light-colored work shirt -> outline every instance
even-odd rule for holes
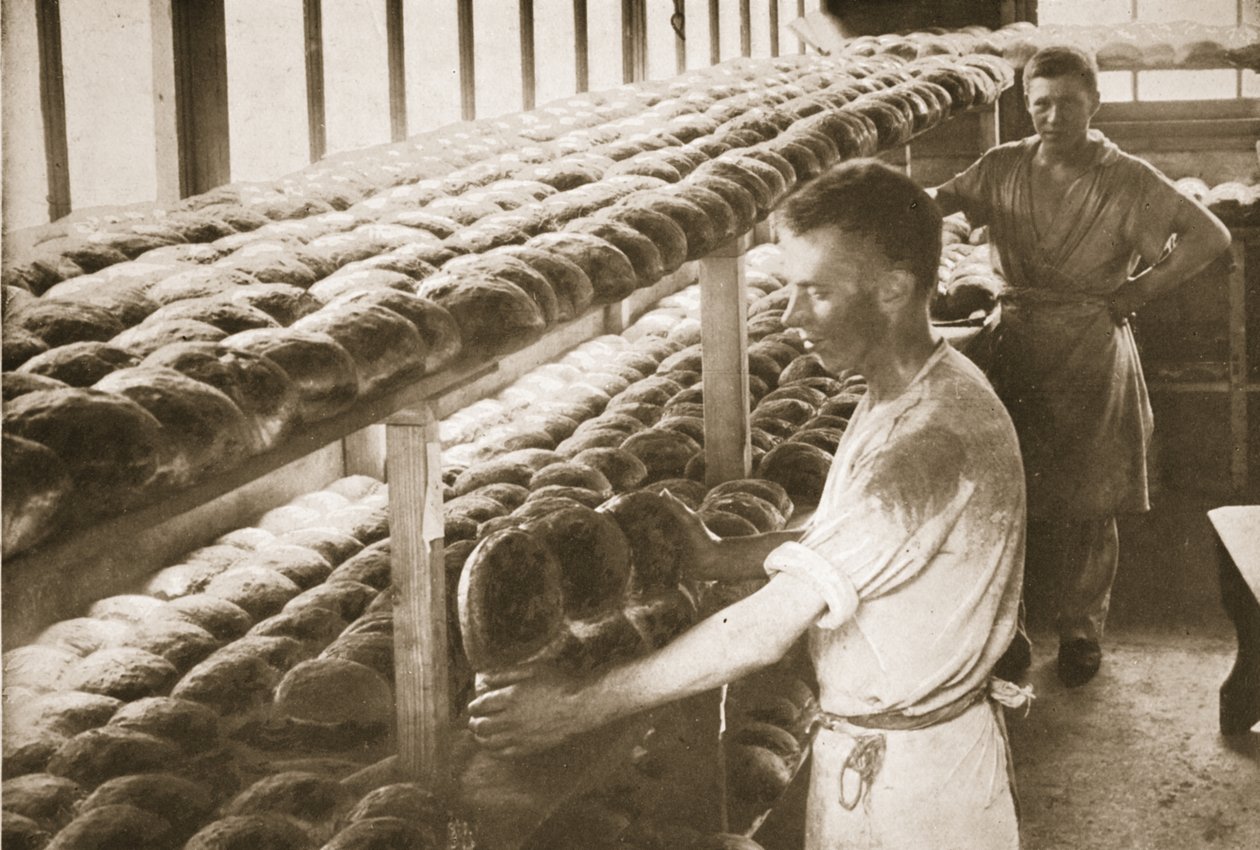
[[[1015,432],[1002,405],[977,367],[943,341],[899,397],[873,406],[868,398],[859,405],[838,448],[820,503],[801,540],[778,548],[766,560],[767,573],[786,572],[814,586],[828,607],[808,636],[824,711],[838,717],[856,717],[892,711],[914,716],[940,710],[986,687],[992,668],[1015,633],[1022,575],[1025,512],[1024,479]],[[957,717],[926,729],[880,732],[839,722],[820,732],[814,747],[806,847],[810,850],[841,848],[1014,848],[1018,843],[1004,734],[994,708],[983,699]],[[880,764],[865,790],[850,755],[872,735],[882,736]]]

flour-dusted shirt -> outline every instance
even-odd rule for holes
[[[975,364],[943,342],[899,397],[873,406],[867,398],[859,405],[839,446],[820,503],[801,540],[778,548],[766,559],[767,572],[787,572],[814,586],[828,606],[809,636],[824,711],[846,718],[895,710],[917,716],[956,702],[987,684],[991,670],[1015,632],[1023,564],[1024,478],[1014,430],[1002,405]],[[995,706],[983,700],[951,720],[921,729],[882,732],[840,722],[819,730],[814,743],[804,850],[880,850],[929,847],[939,850],[1015,850],[1019,844],[1005,739]],[[863,780],[853,753],[876,740],[882,750],[871,774]]]
[[[824,710],[845,717],[899,710],[915,716],[951,703],[983,685],[1014,633],[1022,578],[1024,530],[1024,480],[1015,433],[1006,412],[977,367],[943,341],[900,397],[873,406],[867,398],[859,405],[838,448],[819,506],[799,543],[786,544],[767,558],[767,572],[788,572],[812,584],[830,605],[809,637]]]

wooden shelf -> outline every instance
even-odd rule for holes
[[[202,511],[195,524],[203,538],[199,541],[183,533],[172,534],[170,524],[201,508],[225,500],[274,506],[277,497],[263,498],[268,487],[254,488],[249,499],[230,499],[233,493],[274,473],[292,478],[294,464],[401,410],[427,405],[440,418],[504,388],[523,375],[585,341],[606,333],[617,333],[662,298],[697,281],[699,264],[693,262],[617,303],[595,307],[578,319],[553,327],[544,337],[495,361],[459,364],[359,403],[343,414],[302,428],[282,444],[187,489],[162,496],[160,500],[92,525],[68,530],[35,548],[7,559],[4,565],[3,622],[3,644],[7,648],[29,641],[51,622],[79,615],[94,599],[131,590],[135,584],[190,548],[234,527]],[[302,492],[276,486],[280,504]],[[239,525],[239,510],[226,513]],[[339,476],[327,473],[325,482]],[[254,508],[251,516],[267,508]],[[321,468],[330,467],[327,457]]]

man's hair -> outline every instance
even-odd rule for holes
[[[1071,45],[1052,45],[1039,49],[1026,64],[1023,70],[1023,80],[1025,91],[1033,78],[1050,78],[1075,77],[1092,93],[1098,94],[1098,66],[1092,54]]]
[[[903,173],[877,160],[857,159],[836,166],[809,182],[788,198],[778,214],[780,224],[795,235],[802,235],[824,228],[836,228],[868,238],[877,245],[890,263],[905,266],[914,276],[921,291],[930,292],[936,287],[941,248],[942,216],[938,205],[920,186]]]

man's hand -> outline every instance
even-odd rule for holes
[[[550,668],[533,666],[501,671],[483,676],[480,685],[488,689],[469,705],[470,716],[469,727],[478,743],[496,756],[505,757],[525,756],[552,748],[581,733],[603,725],[602,714],[593,701],[584,699],[581,683]]]
[[[671,493],[664,491],[663,496],[666,504],[673,515],[682,533],[684,551],[696,553],[695,560],[685,565],[686,578],[694,580],[710,580],[718,576],[721,559],[719,541],[706,527],[700,517],[685,504]]]

